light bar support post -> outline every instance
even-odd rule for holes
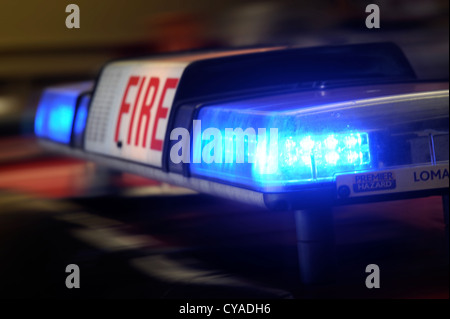
[[[307,284],[315,284],[326,283],[334,281],[336,276],[336,256],[335,249],[334,226],[332,206],[320,207],[294,211],[295,215],[297,236],[297,244],[299,261],[300,275],[302,283]]]

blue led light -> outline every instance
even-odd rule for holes
[[[44,137],[54,141],[67,144],[70,142],[76,104],[77,99],[80,93],[91,90],[93,82],[83,82],[78,84],[61,87],[55,87],[45,90],[42,96],[36,113],[35,122],[35,134],[40,137]],[[81,105],[77,115],[77,120],[74,128],[76,132],[83,130],[85,125],[87,114],[87,108]]]
[[[200,134],[194,136],[192,159],[190,166],[193,175],[204,176],[261,189],[280,188],[291,185],[304,185],[313,183],[332,182],[337,174],[364,170],[370,168],[371,162],[369,139],[369,134],[344,125],[334,126],[335,122],[331,121],[327,123],[323,121],[313,125],[304,119],[304,115],[299,119],[295,113],[269,112],[258,112],[254,107],[247,109],[239,104],[235,107],[227,105],[227,107],[216,106],[212,107],[205,107],[200,110],[198,118],[201,122],[201,132],[212,127],[217,130],[213,137],[202,139]],[[231,138],[226,132],[237,128],[240,133]],[[213,162],[212,158],[216,159],[229,157],[232,161]],[[221,147],[211,148],[212,143],[217,143]],[[239,141],[243,142],[244,147],[237,148]],[[244,157],[244,163],[239,163],[238,159]],[[216,155],[215,152],[224,152]],[[276,132],[271,131],[276,128]]]
[[[349,171],[353,171],[367,168],[370,163],[370,154],[368,134],[359,132],[349,132],[347,133],[337,133],[327,134],[291,136],[279,138],[278,157],[276,160],[273,155],[266,145],[260,147],[261,152],[258,154],[256,162],[253,168],[253,175],[254,179],[262,183],[267,182],[268,172],[261,171],[258,161],[262,159],[265,167],[271,167],[271,164],[267,165],[266,162],[268,159],[274,161],[273,165],[278,164],[276,175],[281,178],[285,178],[285,182],[293,182],[329,180],[337,173]]]

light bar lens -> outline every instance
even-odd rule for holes
[[[194,137],[192,160],[190,166],[192,174],[266,191],[284,191],[290,186],[297,187],[317,185],[334,181],[337,175],[370,170],[380,170],[392,167],[431,164],[441,161],[448,161],[448,156],[443,158],[437,154],[448,154],[448,145],[440,141],[448,140],[448,90],[429,91],[427,86],[423,87],[424,92],[415,92],[415,86],[387,86],[377,89],[356,88],[354,92],[340,89],[330,90],[322,95],[318,92],[304,92],[205,106],[199,110],[197,120],[201,125],[203,135]],[[215,134],[205,134],[211,127],[217,130]]]
[[[191,173],[246,185],[257,188],[280,187],[292,184],[298,185],[331,181],[336,173],[357,171],[370,168],[371,160],[369,138],[369,134],[364,132],[352,131],[337,133],[332,132],[326,133],[306,133],[299,129],[283,129],[274,131],[270,126],[261,130],[252,126],[241,130],[238,122],[231,122],[232,115],[224,116],[218,116],[223,111],[219,108],[203,108],[200,113],[200,117],[203,134],[195,137],[191,167]],[[258,123],[258,116],[250,115],[245,116],[241,114],[241,123],[250,124],[252,119]],[[208,132],[210,126],[218,129],[211,137]],[[232,127],[237,125],[237,130]]]
[[[71,138],[72,128],[74,124],[74,118],[77,99],[81,93],[88,91],[92,89],[92,82],[83,82],[72,85],[61,87],[55,87],[46,89],[42,96],[36,113],[35,122],[35,133],[37,136],[47,138],[57,142],[68,144]],[[75,131],[84,129],[87,114],[87,110],[79,110],[76,123],[74,127]],[[83,117],[83,111],[85,115]]]

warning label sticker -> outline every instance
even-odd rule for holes
[[[389,193],[415,191],[436,189],[449,188],[449,163],[443,164],[392,169],[385,171],[367,172],[356,174],[337,175],[336,180],[336,184],[338,196],[342,198],[375,195]]]
[[[374,173],[362,174],[355,176],[355,180],[353,184],[353,191],[357,193],[361,192],[365,192],[381,190],[388,190],[396,188],[396,183],[395,174],[392,172],[384,172],[380,173]]]

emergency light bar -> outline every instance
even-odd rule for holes
[[[113,168],[205,192],[274,209],[298,209],[324,203],[334,204],[440,194],[449,190],[449,98],[448,83],[422,83],[416,80],[414,73],[401,51],[394,44],[383,43],[317,48],[272,48],[177,54],[158,57],[112,61],[103,68],[97,82],[50,88],[43,93],[35,118],[35,134],[51,149],[104,164]]]

